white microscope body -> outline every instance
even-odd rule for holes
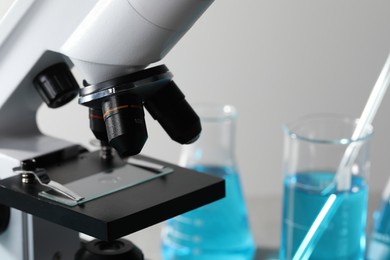
[[[37,74],[48,67],[59,62],[65,62],[70,67],[74,65],[83,75],[89,84],[96,84],[126,74],[138,71],[163,58],[209,6],[214,0],[55,0],[16,0],[0,22],[0,76],[1,84],[0,107],[0,179],[15,175],[12,169],[18,166],[21,161],[73,145],[65,141],[42,135],[36,123],[36,112],[42,101],[32,83]],[[0,259],[9,260],[71,259],[79,246],[78,233],[35,217],[11,208],[10,225],[0,236]]]

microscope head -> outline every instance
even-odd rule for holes
[[[140,71],[146,68],[151,64],[161,60],[176,44],[213,2],[214,0],[124,0],[100,0],[88,14],[61,47],[60,52],[68,56],[89,83],[93,85],[125,75]]]
[[[214,0],[152,0],[148,1],[138,0],[120,0],[116,1],[100,0],[84,19],[61,48],[61,52],[70,58],[72,62],[83,75],[88,83],[80,91],[79,103],[90,107],[91,128],[97,138],[104,142],[107,142],[117,150],[120,156],[125,157],[136,154],[140,152],[147,138],[147,133],[144,117],[144,106],[161,125],[172,139],[182,144],[191,143],[197,139],[201,130],[199,118],[185,99],[183,94],[172,80],[172,75],[166,67],[162,66],[146,69],[149,65],[160,60],[165,56],[211,4]]]

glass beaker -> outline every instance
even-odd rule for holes
[[[283,167],[284,180],[282,228],[280,255],[280,259],[310,259],[333,259],[364,259],[365,243],[365,234],[368,188],[367,179],[369,171],[369,140],[372,134],[372,126],[363,138],[356,140],[350,139],[355,128],[357,120],[335,115],[311,115],[284,126],[284,144]],[[339,190],[335,180],[337,170],[346,149],[353,142],[361,148],[351,169],[350,174],[351,183],[350,187],[344,190]],[[299,254],[303,252],[307,255]]]
[[[254,258],[255,246],[248,219],[247,210],[241,188],[234,150],[235,142],[235,124],[237,113],[235,107],[224,105],[195,105],[195,110],[201,119],[202,127],[202,133],[198,141],[191,145],[183,146],[179,164],[184,167],[195,169],[200,172],[224,178],[226,187],[226,197],[220,200],[181,215],[167,221],[162,231],[162,254],[164,260],[212,260],[249,260]]]
[[[390,179],[388,179],[387,184],[382,194],[381,200],[379,205],[373,214],[372,219],[372,224],[370,232],[368,239],[368,246],[366,256],[366,260],[385,260],[390,259]]]

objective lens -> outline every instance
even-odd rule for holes
[[[143,108],[142,99],[136,95],[126,93],[128,94],[119,94],[111,96],[102,102],[102,110],[107,132],[108,140],[111,146],[116,149],[116,150],[121,157],[126,157],[140,153],[147,139],[147,133]]]
[[[145,107],[155,120],[157,120],[171,138],[175,141],[181,144],[191,144],[199,138],[201,130],[201,126],[200,119],[185,99],[184,95],[173,81],[170,82],[151,96],[148,97],[145,101]]]
[[[91,108],[89,108],[90,130],[91,129],[96,138],[101,141],[108,143],[108,139],[107,135],[106,126],[103,118],[103,114],[101,109]]]

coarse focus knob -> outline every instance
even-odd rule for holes
[[[97,239],[88,242],[76,253],[75,258],[77,260],[144,260],[144,256],[141,250],[135,245],[129,241],[124,239],[120,239],[112,241],[104,241]]]
[[[42,71],[39,75],[35,77],[34,82],[35,87],[45,103],[51,108],[56,108],[61,106],[67,103],[77,96],[79,89],[78,83],[71,72],[68,66],[64,63],[58,63]]]

